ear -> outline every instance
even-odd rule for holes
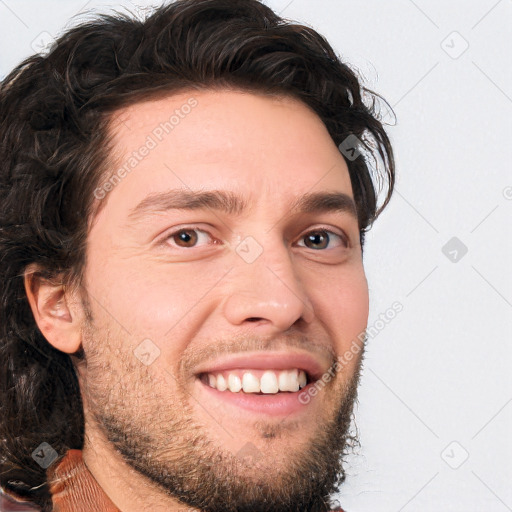
[[[79,303],[74,298],[70,289],[63,284],[49,279],[42,276],[35,267],[28,267],[24,274],[24,281],[27,297],[35,320],[41,332],[50,344],[60,351],[72,354],[80,348],[81,342],[81,328],[80,323],[82,315],[77,307]]]

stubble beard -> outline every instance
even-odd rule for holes
[[[363,354],[362,349],[357,366],[349,382],[342,386],[325,388],[318,393],[335,393],[331,416],[317,425],[316,433],[300,450],[286,452],[286,460],[274,461],[272,455],[276,450],[261,450],[252,458],[242,458],[217,446],[194,417],[189,394],[178,387],[173,396],[155,396],[155,375],[133,358],[116,355],[107,348],[94,353],[85,354],[88,382],[84,391],[93,421],[127,464],[149,480],[161,495],[182,503],[184,507],[207,512],[327,512],[333,507],[332,499],[345,479],[344,458],[358,442],[357,435],[350,432],[353,409],[356,399]],[[255,425],[263,441],[273,443],[295,427],[295,436],[300,430],[300,422],[283,425],[262,421]],[[95,338],[93,347],[110,347],[109,343]],[[171,382],[176,383],[173,379],[166,379],[167,385]]]

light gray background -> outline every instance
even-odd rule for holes
[[[348,478],[339,500],[349,512],[512,511],[512,378],[511,374],[512,312],[512,226],[512,143],[512,2],[508,0],[455,1],[395,0],[344,1],[340,0],[267,0],[267,4],[286,17],[305,22],[325,35],[339,54],[361,72],[369,86],[383,95],[394,107],[398,121],[389,131],[395,146],[398,170],[397,190],[391,204],[369,234],[364,257],[371,291],[371,322],[380,332],[369,341],[356,419],[362,446],[348,463]],[[114,3],[80,0],[0,0],[0,76],[4,77],[9,70],[51,36],[58,35],[74,15],[85,10],[123,5],[136,9],[128,0]],[[384,326],[376,320],[398,300],[404,310]],[[455,236],[453,244],[441,250]],[[154,3],[139,1],[138,6]]]

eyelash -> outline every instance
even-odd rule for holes
[[[332,236],[336,237],[340,239],[344,248],[350,248],[349,238],[344,233],[342,234],[338,233],[327,227],[318,227],[308,231],[301,235],[300,240],[303,241],[306,236],[317,233],[327,233],[330,243]],[[165,236],[162,243],[167,243],[175,237],[184,232],[195,232],[207,234],[209,237],[214,239],[214,242],[208,245],[216,245],[218,243],[208,231],[202,229],[191,227],[183,227]],[[196,247],[196,245],[189,247],[183,247],[176,245],[172,246],[176,248],[189,249]],[[330,248],[320,249],[317,251],[324,251]],[[305,245],[300,245],[301,247],[305,247]]]

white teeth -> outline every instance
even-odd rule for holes
[[[278,380],[274,371],[265,371],[262,376],[260,380],[260,389],[262,393],[270,394],[274,394],[279,391]]]
[[[216,385],[217,390],[221,391],[225,391],[227,388],[227,384],[224,378],[221,374],[218,374],[216,380],[217,380]]]
[[[227,391],[237,393],[243,390],[244,393],[253,393],[274,394],[280,392],[296,392],[303,388],[307,385],[307,376],[305,370],[292,369],[280,371],[268,370],[264,371],[259,379],[255,374],[261,374],[261,370],[257,371],[245,370],[240,370],[230,373],[226,372],[217,374],[211,373],[207,374],[207,381],[209,386],[220,391]]]
[[[228,379],[228,386],[230,391],[233,392],[239,392],[242,388],[242,384],[240,379],[237,375],[231,374],[229,374]]]
[[[307,383],[307,378],[306,373],[302,370],[300,370],[298,376],[299,386],[301,389],[305,387]]]
[[[260,392],[260,380],[251,373],[247,372],[243,374],[242,383],[243,391],[247,393],[255,393]]]
[[[279,373],[279,389],[282,391],[286,391],[295,392],[299,390],[298,369],[283,371]]]

